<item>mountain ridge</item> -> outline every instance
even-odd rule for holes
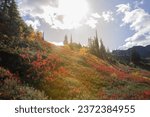
[[[126,50],[114,50],[112,53],[113,55],[118,56],[123,56],[130,57],[133,50],[136,50],[134,51],[138,52],[139,55],[143,58],[150,58],[150,45],[146,45],[148,46],[143,47],[145,46],[135,46]]]

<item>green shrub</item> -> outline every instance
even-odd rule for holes
[[[15,99],[22,100],[42,100],[49,99],[45,96],[44,92],[42,92],[31,87],[22,85],[21,83],[14,79],[7,79],[3,82],[5,83],[0,87],[0,99],[12,99],[17,100]]]

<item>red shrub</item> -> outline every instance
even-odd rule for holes
[[[4,69],[5,68],[0,67],[0,81],[2,81],[6,79],[15,79],[19,81],[19,79],[17,75],[13,74],[8,70]]]
[[[62,66],[62,64],[60,59],[57,55],[51,54],[47,56],[44,55],[46,54],[38,52],[35,57],[35,59],[32,63],[31,61],[31,65],[32,67],[28,70],[28,74],[27,77],[35,80],[42,79],[53,80],[58,74],[64,72],[62,73],[66,73],[65,67],[64,69]]]
[[[146,78],[134,76],[126,72],[125,72],[119,68],[111,66],[108,66],[104,64],[97,64],[90,62],[88,63],[93,66],[97,71],[105,72],[110,74],[114,74],[112,73],[116,74],[118,79],[124,80],[124,79],[132,81],[141,83],[145,83],[150,84],[150,80],[148,79],[144,79]]]

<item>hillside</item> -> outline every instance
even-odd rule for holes
[[[0,72],[1,72],[0,76],[1,80],[0,97],[2,99],[150,99],[150,72],[139,69],[132,68],[118,63],[115,64],[111,64],[90,54],[87,48],[83,48],[76,50],[72,50],[69,46],[59,47],[53,45],[41,40],[42,41],[27,41],[23,43],[29,46],[25,48],[23,47],[8,48],[6,45],[0,48]],[[23,42],[19,41],[18,45]]]
[[[115,99],[150,99],[150,71],[141,69],[142,68],[128,66],[128,65],[122,64],[116,59],[108,52],[106,50],[102,40],[99,41],[97,32],[95,38],[89,38],[90,47],[82,47],[81,44],[73,43],[72,40],[69,44],[67,38],[64,41],[64,46],[56,46],[50,43],[46,42],[43,36],[43,32],[35,31],[30,24],[30,27],[23,21],[19,13],[15,0],[3,0],[0,3],[0,70],[0,99],[9,100],[17,100],[54,99],[52,100],[61,99],[83,99],[81,100],[90,99],[108,99],[106,100]],[[99,42],[101,45],[100,47]]]

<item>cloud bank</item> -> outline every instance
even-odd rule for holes
[[[18,0],[19,10],[21,14],[21,15],[25,20],[28,25],[31,25],[36,29],[42,25],[40,21],[42,20],[43,21],[52,28],[57,29],[63,29],[61,30],[68,29],[75,29],[85,25],[90,27],[92,28],[96,28],[97,23],[101,20],[105,22],[109,22],[114,20],[113,15],[113,13],[109,11],[105,11],[100,14],[101,13],[90,13],[89,10],[89,6],[87,0]]]
[[[123,14],[123,18],[122,20],[123,24],[120,26],[129,25],[130,29],[130,30],[134,31],[134,34],[130,37],[129,37],[124,41],[126,42],[122,47],[121,45],[120,49],[126,49],[130,48],[134,46],[145,46],[150,44],[150,14],[145,11],[145,10],[141,8],[136,6],[137,7],[132,8],[130,4],[129,3],[127,4],[121,4],[116,6],[117,8],[117,13],[122,14]],[[141,4],[143,3],[142,1]]]
[[[106,11],[102,12],[102,16],[104,20],[104,21],[109,22],[114,21],[113,14],[114,13],[110,11],[104,12]]]

